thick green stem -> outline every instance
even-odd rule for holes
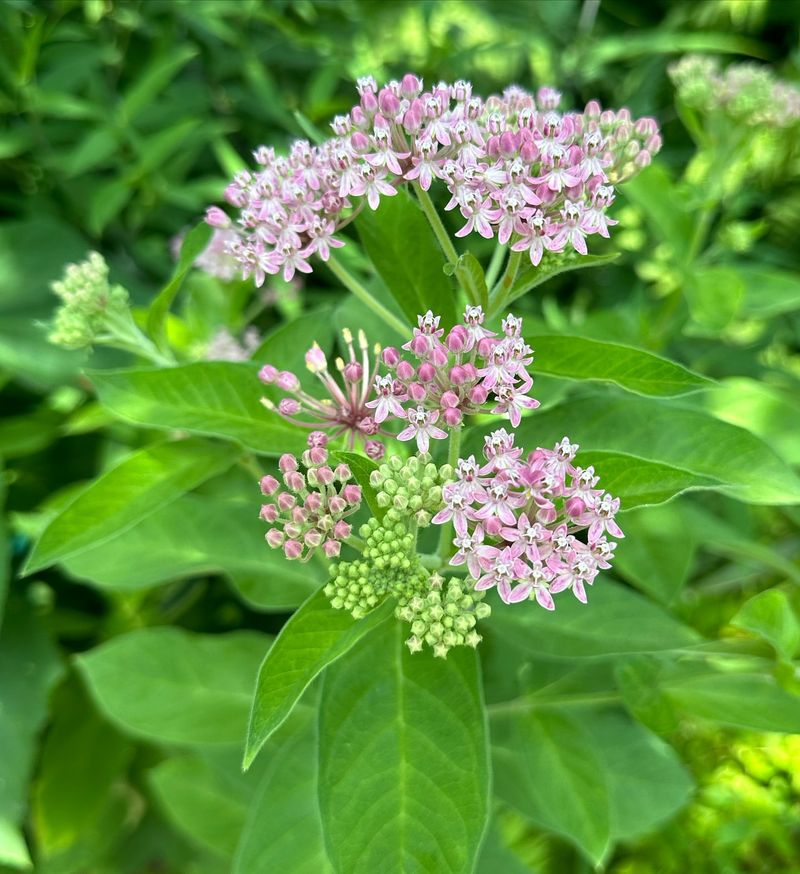
[[[326,264],[331,271],[353,295],[361,301],[387,324],[404,337],[410,333],[409,326],[375,299],[361,282],[346,269],[332,254]]]
[[[507,247],[499,243],[496,246],[485,274],[485,280],[488,288],[491,289],[496,281],[506,253]]]
[[[366,545],[365,541],[359,537],[351,534],[350,536],[346,538],[344,542],[358,551],[363,553],[364,549]]]
[[[506,302],[515,280],[519,269],[523,253],[511,251],[506,266],[505,270],[501,278],[492,290],[490,296],[492,315],[500,311]]]
[[[414,181],[413,186],[423,210],[435,234],[445,256],[449,263],[455,267],[459,256],[441,219],[432,200],[426,191],[418,183]]]
[[[95,343],[102,344],[127,351],[144,358],[159,366],[171,366],[176,363],[174,358],[171,354],[159,351],[156,346],[136,325],[130,312],[126,310],[122,313],[107,313],[103,325],[106,332],[95,337]]]
[[[453,522],[448,522],[443,524],[441,529],[438,550],[438,554],[443,565],[449,560],[452,539]],[[448,455],[448,464],[455,469],[460,456],[462,430],[460,427],[451,431]]]

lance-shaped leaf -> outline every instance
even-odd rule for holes
[[[92,372],[90,376],[102,405],[121,418],[149,427],[171,430],[176,429],[233,440],[258,453],[276,455],[286,452],[302,452],[306,447],[306,436],[300,430],[288,426],[277,414],[267,411],[260,402],[262,393],[255,366],[249,364],[226,362],[199,362],[166,369],[143,368]]]
[[[430,309],[442,318],[443,327],[452,326],[456,320],[453,289],[443,270],[444,259],[431,228],[417,203],[402,189],[395,196],[384,198],[376,211],[364,210],[355,223],[364,248],[382,279],[410,322],[415,326],[418,315]]]
[[[284,627],[261,665],[251,711],[243,767],[248,768],[270,736],[287,718],[307,687],[326,667],[346,653],[368,632],[387,619],[394,609],[394,602],[388,601],[357,621],[347,611],[334,609],[325,593],[321,590],[309,598],[293,615]]]
[[[534,371],[573,380],[589,380],[613,383],[628,391],[645,396],[670,397],[682,395],[712,386],[713,381],[691,371],[679,364],[644,350],[623,344],[604,342],[577,336],[540,335],[526,337],[526,342],[533,348],[535,355]]]
[[[90,484],[50,522],[35,545],[26,565],[27,574],[100,545],[110,538],[122,533],[204,481],[222,472],[232,464],[237,454],[233,446],[192,439],[155,445],[133,453]]]
[[[602,266],[612,263],[619,257],[618,253],[602,255],[580,255],[575,251],[556,254],[548,253],[538,266],[534,266],[529,260],[525,259],[511,287],[508,296],[504,301],[505,306],[552,278],[563,273],[598,266]]]
[[[329,853],[336,872],[351,874],[434,871],[444,874],[471,873],[487,818],[489,781],[482,696],[476,654],[465,648],[451,649],[446,660],[435,659],[429,651],[411,655],[403,642],[409,631],[395,621],[370,634],[356,649],[326,672],[320,711],[320,805]]]

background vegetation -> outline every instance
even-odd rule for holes
[[[236,777],[253,678],[266,643],[316,582],[298,574],[276,583],[254,514],[253,473],[238,467],[125,531],[94,532],[92,547],[57,557],[57,567],[20,575],[33,541],[76,491],[158,433],[99,403],[84,371],[125,364],[122,352],[65,352],[45,340],[55,301],[49,286],[67,263],[98,249],[140,306],[174,273],[174,238],[194,225],[254,146],[306,136],[352,105],[354,77],[370,73],[381,81],[413,69],[427,80],[470,78],[482,94],[515,82],[527,87],[556,83],[575,107],[592,98],[660,119],[666,144],[656,164],[620,193],[614,214],[621,222],[613,246],[625,251],[614,264],[557,278],[524,299],[526,324],[553,332],[625,343],[667,355],[719,383],[713,390],[686,396],[685,407],[711,426],[661,435],[667,442],[690,430],[695,474],[724,480],[718,491],[693,491],[665,504],[625,513],[617,574],[624,584],[725,652],[764,660],[762,679],[657,695],[667,664],[650,654],[616,662],[618,692],[631,712],[675,747],[686,769],[670,773],[683,807],[666,820],[655,811],[648,826],[617,830],[602,863],[615,873],[795,871],[800,850],[800,718],[795,657],[800,643],[800,517],[793,468],[800,464],[800,292],[796,230],[800,215],[798,132],[749,117],[732,122],[678,100],[666,67],[689,52],[768,63],[779,77],[798,82],[797,3],[760,0],[551,2],[246,0],[3,0],[0,4],[0,378],[3,533],[0,545],[0,770],[0,864],[46,872],[255,872],[253,837],[269,832],[253,813],[259,776]],[[301,287],[273,283],[266,293],[195,270],[187,279],[178,316],[167,322],[171,341],[188,358],[203,358],[222,327],[236,336],[251,322],[264,340],[255,356],[297,361],[298,347],[356,312],[322,269]],[[543,800],[504,792],[480,861],[480,873],[591,871],[596,834],[550,821]],[[576,700],[569,716],[592,726],[589,739],[612,761],[629,739]],[[649,415],[646,400],[612,394],[585,402],[611,412],[614,435]],[[521,654],[515,684],[534,694],[561,677],[536,648]],[[766,474],[746,443],[725,443],[717,423],[731,423],[771,445],[779,457]],[[625,450],[587,414],[586,427],[569,433],[592,450]],[[615,634],[599,609],[561,654]],[[193,689],[190,708],[175,722],[158,711],[174,684]],[[553,404],[576,386],[551,371],[537,395]],[[572,737],[552,766],[566,769],[583,755],[582,740]],[[199,441],[195,451],[210,471],[231,461]],[[129,653],[116,639],[137,629],[147,643]],[[486,688],[489,704],[501,708],[509,690]],[[507,658],[501,641],[489,641],[486,658]],[[290,764],[309,758],[303,748],[285,754]]]

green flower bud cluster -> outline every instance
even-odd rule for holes
[[[109,268],[102,256],[93,251],[85,262],[68,265],[62,279],[53,283],[51,287],[54,292],[63,302],[56,312],[53,326],[48,339],[55,344],[76,349],[90,346],[110,315],[125,316],[128,306],[128,293],[120,286],[109,286],[108,278]]]
[[[427,527],[432,517],[442,507],[442,486],[453,477],[452,467],[448,465],[437,467],[426,453],[404,460],[397,457],[391,457],[371,474],[370,481],[377,492],[376,500],[381,507],[389,507],[401,512],[406,519],[410,517],[421,527]]]
[[[470,582],[456,578],[445,579],[436,573],[429,576],[427,588],[411,584],[396,593],[398,604],[395,616],[411,624],[412,636],[405,642],[412,653],[417,652],[426,644],[432,647],[435,656],[445,658],[451,647],[465,645],[475,648],[482,638],[476,629],[477,620],[490,616],[491,607],[483,602],[484,592],[474,590]]]

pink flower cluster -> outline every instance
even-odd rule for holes
[[[420,452],[428,452],[430,439],[444,439],[448,435],[438,424],[451,428],[460,428],[464,416],[489,411],[507,416],[515,427],[520,423],[522,411],[539,407],[539,402],[528,395],[534,382],[527,369],[533,361],[533,352],[521,336],[522,320],[510,314],[502,322],[503,337],[483,327],[484,313],[480,306],[467,306],[462,324],[454,326],[445,337],[439,318],[430,311],[420,316],[411,340],[402,347],[417,360],[416,367],[394,347],[384,349],[382,359],[391,372],[374,379],[375,398],[365,404],[374,411],[374,421],[379,424],[391,416],[405,420],[406,425],[397,436],[400,441],[416,439]],[[487,410],[483,407],[488,403],[493,405]]]
[[[328,464],[327,437],[323,432],[313,432],[308,439],[309,449],[304,452],[301,459],[305,474],[295,456],[287,453],[281,456],[279,465],[285,489],[273,475],[262,477],[260,483],[261,493],[271,499],[261,507],[260,518],[271,525],[265,537],[267,542],[273,548],[283,547],[284,554],[289,559],[308,560],[319,546],[329,559],[340,554],[341,544],[351,535],[351,525],[344,520],[359,508],[361,501],[361,488],[353,483],[351,469],[344,463],[333,468]]]
[[[371,413],[368,402],[379,365],[378,356],[380,349],[377,345],[373,351],[374,362],[370,358],[369,345],[363,330],[358,333],[360,360],[354,348],[352,333],[345,328],[343,336],[349,357],[347,363],[340,358],[335,361],[343,383],[339,384],[329,372],[327,358],[316,342],[305,356],[307,368],[319,379],[328,396],[322,399],[317,398],[302,389],[299,377],[290,371],[280,371],[271,364],[265,364],[259,372],[259,378],[265,385],[274,385],[287,394],[277,405],[267,398],[262,398],[262,403],[269,409],[277,412],[288,421],[302,427],[327,429],[334,438],[345,432],[348,438],[348,448],[353,449],[357,438],[364,443],[366,454],[375,461],[384,455],[384,447],[380,440],[370,439],[385,433]],[[311,420],[298,418],[301,414]]]
[[[649,117],[634,121],[627,109],[604,110],[592,100],[581,113],[559,111],[560,92],[542,87],[535,97],[515,85],[484,100],[473,93],[470,82],[439,83],[427,91],[417,76],[409,74],[380,88],[370,76],[358,80],[359,104],[332,122],[334,136],[317,146],[296,140],[285,157],[262,145],[254,154],[259,169],[240,171],[225,191],[225,200],[240,211],[235,226],[223,210],[211,206],[206,221],[218,228],[236,228],[237,238],[228,243],[228,250],[239,262],[245,277],[253,275],[259,287],[267,275],[281,272],[288,282],[297,271],[311,273],[310,256],[328,260],[330,249],[344,244],[333,235],[344,227],[365,203],[376,210],[382,197],[395,195],[399,186],[414,181],[427,191],[435,178],[443,181],[451,196],[445,209],[459,209],[465,221],[459,237],[473,232],[530,253],[532,263],[538,264],[545,250],[560,252],[569,247],[585,255],[587,235],[608,236],[608,227],[616,223],[605,216],[615,196],[612,184],[630,177],[649,164],[662,145],[657,123]]]
[[[478,591],[496,587],[505,604],[534,599],[547,610],[554,610],[553,595],[569,588],[579,601],[586,603],[585,585],[591,585],[601,569],[609,568],[616,544],[607,540],[606,534],[619,538],[625,537],[614,518],[621,502],[597,487],[598,479],[592,466],[585,469],[573,465],[577,449],[566,437],[551,450],[538,448],[522,460],[522,449],[514,447],[514,436],[501,429],[486,436],[484,450],[486,465],[480,466],[473,456],[458,461],[455,480],[443,488],[444,507],[431,521],[439,525],[453,520],[457,550],[450,564],[466,565]],[[575,535],[586,530],[585,542]]]

